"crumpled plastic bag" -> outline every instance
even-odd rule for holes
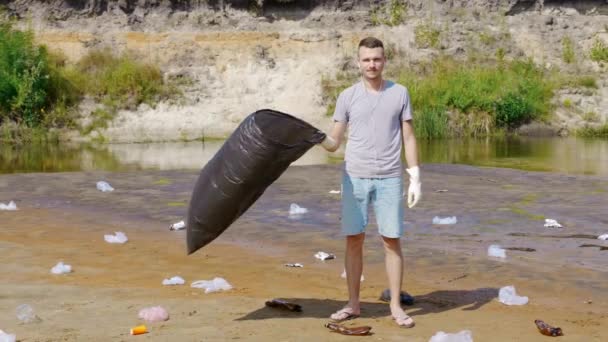
[[[295,203],[291,203],[289,213],[289,217],[292,218],[297,218],[304,214],[308,212],[308,209],[303,207],[301,207],[297,204]]]
[[[185,229],[186,227],[186,225],[184,221],[183,220],[178,222],[177,222],[170,225],[169,230],[176,230],[174,231]]]
[[[435,216],[432,221],[433,224],[442,225],[447,225],[456,224],[457,222],[457,218],[456,216],[441,218],[442,217]]]
[[[104,192],[109,192],[114,191],[114,188],[108,183],[104,181],[98,181],[96,184],[96,188],[101,191]]]
[[[502,248],[498,245],[490,245],[487,252],[488,254],[488,256],[502,258],[506,258],[506,250]]]
[[[336,257],[335,255],[331,253],[327,253],[322,251],[318,251],[314,256],[315,256],[315,258],[322,260],[328,260],[335,259]]]
[[[124,232],[115,232],[115,235],[110,234],[108,235],[104,235],[104,238],[106,242],[111,243],[115,243],[122,244],[128,241],[128,239]]]
[[[554,219],[545,219],[545,222],[544,227],[551,228],[561,228],[564,227],[560,224]]]
[[[13,211],[19,210],[18,209],[14,201],[10,201],[8,204],[0,203],[0,210]]]
[[[446,333],[442,331],[437,332],[434,336],[432,336],[429,342],[473,342],[472,333],[468,330],[464,330],[457,333]]]
[[[597,239],[602,240],[608,240],[608,234],[601,234],[603,235],[599,235],[597,238]]]
[[[16,335],[14,334],[10,334],[3,332],[5,331],[0,330],[0,342],[15,342],[16,340]]]
[[[59,262],[51,269],[51,273],[56,274],[64,274],[69,273],[73,270],[72,269],[71,265],[65,264],[63,262]]]
[[[169,314],[165,309],[160,306],[155,306],[153,307],[149,307],[141,309],[138,314],[138,317],[148,322],[158,322],[165,321],[169,319]]]
[[[197,288],[201,288],[205,289],[205,293],[210,293],[219,291],[224,290],[224,291],[232,289],[232,285],[228,283],[224,278],[217,277],[212,280],[208,281],[209,280],[199,280],[192,283],[190,287]]]
[[[181,285],[185,284],[185,280],[182,278],[178,276],[174,276],[174,277],[168,279],[164,279],[162,282],[162,285]]]
[[[512,286],[507,286],[500,288],[499,293],[499,301],[504,304],[509,305],[524,305],[528,303],[528,297],[524,296],[518,296],[516,292],[515,287],[511,285]]]

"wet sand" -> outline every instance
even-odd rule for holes
[[[14,212],[0,211],[0,250],[2,254],[0,292],[0,327],[23,341],[125,341],[129,340],[172,341],[277,340],[281,341],[348,340],[355,338],[333,334],[323,327],[329,315],[346,303],[346,285],[340,277],[343,267],[343,240],[339,234],[339,196],[327,192],[339,189],[340,166],[303,166],[290,168],[247,213],[214,242],[190,256],[185,256],[185,231],[168,231],[168,225],[184,218],[197,171],[153,171],[122,173],[84,173],[18,174],[0,176],[0,203],[15,200],[20,210]],[[367,233],[361,317],[347,325],[371,325],[374,335],[365,339],[389,341],[427,341],[436,331],[457,332],[464,329],[472,330],[474,341],[536,341],[543,339],[532,322],[537,318],[564,329],[563,341],[605,341],[608,315],[606,250],[595,247],[580,248],[582,244],[608,245],[591,237],[607,233],[608,180],[602,177],[565,175],[452,165],[424,165],[423,170],[423,199],[415,209],[406,212],[407,234],[403,241],[406,261],[404,287],[417,301],[406,310],[418,323],[414,329],[400,329],[390,319],[388,305],[377,300],[386,283],[380,241],[373,223]],[[151,333],[130,337],[128,329],[142,322],[136,316],[142,307],[161,305],[169,311],[169,321],[147,325]],[[208,294],[188,286],[192,281],[222,276],[235,287],[231,291]],[[499,287],[513,284],[519,294],[531,298],[526,306],[506,306],[497,301]],[[265,300],[283,298],[302,305],[303,313],[289,313],[263,307]],[[15,308],[22,303],[30,304],[42,321],[23,325],[16,319]],[[536,250],[532,252],[509,250],[505,261],[486,256],[489,244]],[[124,245],[107,244],[102,235],[124,230],[130,240]],[[53,276],[49,271],[59,260],[72,265],[74,273]],[[290,202],[308,208],[310,213],[294,219],[287,216]],[[433,216],[457,216],[458,224],[446,226],[431,225]],[[162,280],[177,275],[186,279],[186,286],[161,286]],[[336,253],[338,259],[322,262],[312,256],[319,250]],[[97,180],[107,180],[116,190],[108,194],[94,189]],[[542,227],[544,217],[557,219],[566,228],[552,229]],[[302,262],[305,268],[286,268],[283,263]]]

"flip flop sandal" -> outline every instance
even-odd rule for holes
[[[354,319],[359,317],[359,315],[353,313],[351,308],[343,308],[330,316],[330,319],[334,321],[335,322],[341,322]]]

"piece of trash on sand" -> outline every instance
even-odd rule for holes
[[[557,220],[551,219],[545,219],[545,222],[544,227],[551,228],[562,228],[563,226],[556,221]]]
[[[433,219],[432,223],[434,224],[441,225],[447,225],[456,224],[457,222],[457,220],[456,216],[441,218],[437,216],[436,215]]]
[[[332,194],[339,194],[342,192],[339,190],[330,190],[329,193]]]
[[[232,285],[229,284],[224,278],[217,277],[212,280],[208,281],[209,280],[199,280],[192,283],[190,287],[197,288],[204,288],[206,293],[216,292],[222,290],[228,290],[232,289]]]
[[[114,191],[114,188],[108,183],[104,181],[98,181],[96,184],[96,188],[101,191],[104,192],[109,192]]]
[[[169,315],[167,311],[163,307],[159,306],[155,306],[153,307],[149,307],[141,309],[138,314],[138,317],[148,322],[158,322],[165,321],[169,319]]]
[[[341,275],[341,279],[342,278],[346,279],[346,272],[344,269]],[[363,282],[365,279],[364,275],[362,274],[360,278],[360,282]]]
[[[446,333],[442,331],[437,332],[436,334],[432,336],[429,342],[473,342],[472,333],[468,330],[463,330],[457,333]]]
[[[400,296],[400,303],[406,305],[410,306],[414,304],[414,297],[413,297],[406,292],[405,291],[401,291]],[[379,300],[386,302],[390,302],[391,298],[390,291],[390,289],[385,289],[381,294],[379,298]]]
[[[603,235],[599,235],[597,238],[597,239],[602,240],[608,240],[608,234],[601,234]]]
[[[3,332],[5,331],[0,330],[0,342],[15,342],[16,340],[16,335],[14,334],[10,334]]]
[[[17,317],[21,322],[26,323],[37,323],[42,321],[35,313],[33,309],[30,305],[26,304],[20,304],[16,309],[16,313]]]
[[[296,312],[300,312],[302,311],[302,307],[298,304],[293,303],[289,302],[279,299],[273,299],[265,302],[265,306],[273,308],[283,309],[289,311]]]
[[[124,232],[115,232],[115,235],[109,234],[104,235],[104,238],[106,242],[111,243],[117,243],[122,244],[128,241],[128,239]]]
[[[14,201],[10,201],[8,204],[0,203],[0,210],[13,211],[19,210],[18,209]]]
[[[303,268],[304,266],[303,264],[299,263],[289,263],[285,264],[286,267],[290,267]]]
[[[308,212],[308,209],[301,207],[295,203],[293,203],[290,205],[289,216],[298,216],[304,214]]]
[[[345,335],[358,336],[362,336],[369,335],[371,331],[372,327],[368,326],[351,327],[347,327],[343,325],[336,323],[328,323],[324,325],[333,332],[339,333]]]
[[[184,221],[183,220],[176,223],[174,223],[169,226],[169,230],[174,231],[172,230],[178,231],[176,230],[181,230],[186,228],[186,225]]]
[[[534,321],[540,333],[547,336],[552,336],[554,337],[559,336],[563,336],[563,332],[561,328],[557,327],[553,327],[550,325],[541,320],[538,319]]]
[[[509,305],[524,305],[528,303],[528,297],[524,296],[518,296],[516,292],[515,287],[511,285],[512,286],[507,286],[500,288],[499,293],[499,301],[504,304]]]
[[[130,334],[133,335],[137,335],[144,334],[148,332],[146,326],[144,325],[139,325],[130,329]]]
[[[336,257],[335,255],[331,253],[327,253],[322,251],[318,251],[314,256],[315,256],[315,258],[322,260],[328,260],[335,259]]]
[[[446,189],[439,189],[434,191],[437,193],[449,192],[448,191],[447,189]]]
[[[56,274],[64,274],[69,273],[73,270],[72,269],[71,265],[64,264],[63,262],[59,262],[51,269],[51,273]]]
[[[506,258],[506,251],[498,245],[490,245],[488,248],[487,252],[488,256],[493,257],[502,258]]]
[[[175,276],[168,279],[164,279],[162,282],[162,285],[181,285],[185,284],[185,280],[182,278],[178,276]]]

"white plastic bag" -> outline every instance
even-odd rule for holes
[[[10,334],[3,332],[5,331],[0,330],[0,342],[15,342],[16,340],[16,335],[14,334]]]
[[[551,228],[562,228],[563,226],[556,221],[557,220],[551,219],[545,219],[545,222],[544,227]]]
[[[104,235],[104,238],[106,242],[111,243],[115,243],[122,244],[128,241],[128,239],[124,232],[115,232],[115,235]]]
[[[506,251],[498,245],[490,245],[488,248],[488,256],[502,258],[506,258]]]
[[[597,239],[602,240],[608,240],[608,234],[603,234],[599,236],[598,235]]]
[[[98,181],[96,184],[97,189],[103,192],[110,192],[114,190],[114,188],[108,183],[104,181]]]
[[[13,211],[19,210],[18,209],[14,201],[10,201],[8,204],[0,203],[0,210]]]
[[[434,224],[441,225],[447,225],[456,224],[457,222],[457,220],[456,216],[441,218],[437,216],[436,215],[433,219],[432,223]]]
[[[167,311],[163,307],[159,306],[149,307],[141,309],[138,314],[138,317],[148,322],[158,322],[165,321],[169,319],[169,315]]]
[[[183,220],[176,223],[170,225],[169,230],[181,230],[186,228],[186,225],[184,221]]]
[[[232,289],[232,285],[229,284],[224,278],[217,277],[210,281],[206,280],[199,280],[192,283],[190,287],[197,288],[201,288],[205,289],[205,293],[216,292],[222,290],[228,290]]]
[[[524,296],[518,296],[516,292],[515,287],[511,285],[512,286],[507,286],[500,288],[499,293],[499,301],[504,304],[509,305],[524,305],[528,303],[528,297]]]
[[[468,330],[464,330],[457,333],[446,333],[442,331],[437,332],[434,336],[432,336],[429,342],[473,342],[472,333]]]
[[[322,251],[318,251],[314,256],[315,256],[315,258],[322,260],[328,260],[335,259],[336,257],[335,255],[331,253],[327,253]]]
[[[308,212],[308,209],[303,207],[301,207],[297,204],[296,203],[292,203],[290,206],[289,215],[291,217],[297,217],[304,214]]]
[[[181,285],[185,284],[185,280],[182,278],[178,276],[174,276],[174,277],[168,279],[164,279],[162,282],[162,285],[167,285],[165,286],[172,285]]]
[[[56,274],[64,274],[69,273],[73,270],[72,269],[71,265],[64,264],[63,262],[59,262],[51,269],[51,273]]]

